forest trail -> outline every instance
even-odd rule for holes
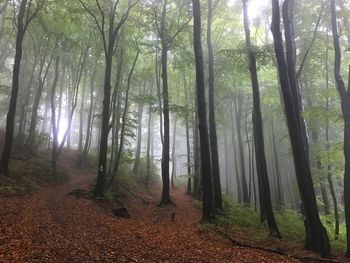
[[[0,262],[300,262],[295,259],[253,249],[247,248],[235,247],[226,239],[209,231],[204,231],[198,224],[201,217],[201,211],[185,193],[183,189],[179,187],[172,189],[172,197],[177,207],[155,207],[160,195],[158,191],[151,192],[145,191],[125,200],[132,218],[128,219],[116,218],[105,209],[88,199],[75,197],[67,193],[77,188],[90,190],[94,183],[95,172],[76,168],[74,162],[75,158],[70,154],[64,153],[59,162],[71,176],[70,180],[60,185],[47,185],[31,195],[10,198],[0,197]],[[173,210],[177,211],[175,222],[171,221],[171,214]]]

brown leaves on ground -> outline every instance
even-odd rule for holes
[[[91,189],[94,182],[95,175],[94,171],[80,170],[74,167],[74,161],[71,155],[62,156],[61,164],[71,174],[71,180],[61,185],[44,187],[37,192],[30,195],[10,198],[0,197],[0,262],[260,262],[300,262],[295,259],[277,255],[253,249],[233,246],[230,241],[212,232],[205,231],[198,224],[201,218],[201,211],[185,193],[183,189],[173,188],[172,197],[177,206],[156,207],[154,203],[159,200],[159,191],[149,192],[145,191],[125,201],[132,219],[119,219],[100,207],[90,199],[79,198],[66,194],[77,188],[86,189]],[[175,221],[171,221],[171,214],[174,210],[176,215]],[[143,202],[145,198],[155,202]]]

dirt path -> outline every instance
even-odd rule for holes
[[[74,167],[74,163],[68,155],[61,161],[72,177],[68,182],[58,186],[48,186],[31,195],[13,198],[0,198],[0,262],[299,262],[293,259],[262,252],[252,249],[233,247],[229,241],[217,235],[209,234],[198,226],[200,218],[200,211],[181,188],[175,188],[171,194],[177,205],[175,222],[170,221],[170,217],[173,207],[158,208],[154,204],[158,199],[158,193],[150,194],[146,192],[139,194],[152,202],[145,202],[139,197],[130,198],[127,203],[132,219],[117,219],[90,200],[77,198],[66,194],[76,188],[91,189],[95,175],[92,171],[80,170]]]

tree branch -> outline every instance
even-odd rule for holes
[[[313,32],[313,36],[311,41],[309,47],[307,48],[302,60],[301,64],[297,73],[297,78],[298,80],[300,76],[304,67],[306,60],[314,43],[316,38],[317,32],[322,16],[325,4],[324,2],[321,7],[321,10],[319,15]]]

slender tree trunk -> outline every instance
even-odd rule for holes
[[[228,158],[229,154],[228,149],[228,138],[227,131],[225,128],[224,137],[224,143],[225,161],[225,193],[228,198],[230,192],[229,190],[230,188],[230,177],[229,162]]]
[[[240,91],[238,94],[235,107],[236,119],[236,124],[238,144],[239,156],[241,172],[241,176],[242,194],[242,199],[243,203],[249,203],[248,190],[246,178],[245,161],[244,148],[242,136],[242,124],[241,126],[242,118],[243,97],[243,95]]]
[[[148,107],[148,115],[147,134],[147,148],[146,152],[147,152],[146,157],[147,161],[146,182],[147,187],[149,185],[151,174],[151,138],[153,126],[152,125],[152,104],[150,103]],[[151,85],[150,90],[150,95],[152,95],[153,88]]]
[[[2,154],[0,162],[0,174],[9,175],[9,162],[11,154],[13,142],[16,110],[17,99],[18,95],[19,83],[19,75],[22,56],[22,43],[24,38],[26,27],[27,25],[24,24],[24,20],[26,8],[27,0],[22,0],[20,4],[17,21],[17,29],[16,42],[14,63],[13,67],[12,84],[11,95],[10,99],[9,108],[6,119],[6,131],[4,148]]]
[[[247,0],[242,0],[243,5],[244,21],[244,25],[246,37],[246,45],[248,50],[249,64],[249,68],[252,86],[253,100],[253,131],[254,137],[257,168],[258,178],[260,188],[259,186],[260,205],[260,209],[263,209],[268,223],[269,230],[271,235],[281,238],[274,215],[272,206],[270,188],[267,168],[265,152],[263,132],[262,114],[261,113],[259,84],[258,80],[256,62],[256,58],[251,46],[250,32],[248,16],[247,5]]]
[[[214,186],[215,206],[216,209],[222,210],[222,198],[220,176],[219,158],[217,142],[216,120],[215,115],[215,95],[214,88],[215,90],[214,81],[214,60],[212,44],[212,34],[211,30],[212,24],[212,15],[213,9],[212,4],[212,0],[208,0],[208,10],[207,33],[208,59],[208,70],[209,102],[209,112],[210,146],[212,166],[213,171],[212,172]]]
[[[30,75],[27,87],[26,88],[26,92],[24,102],[22,106],[21,105],[21,110],[19,123],[19,127],[18,134],[21,142],[23,140],[25,136],[25,131],[28,105],[30,100],[31,90],[34,78],[35,71],[37,64],[37,60],[36,56],[35,56]]]
[[[102,115],[101,132],[99,153],[98,166],[98,172],[96,184],[94,189],[94,193],[95,197],[104,195],[105,187],[106,183],[107,161],[108,139],[109,131],[110,107],[110,103],[111,85],[110,87],[113,55],[113,49],[114,43],[109,43],[109,47],[108,51],[106,55],[106,62],[104,78],[104,94]]]
[[[192,0],[193,6],[193,25],[194,45],[196,72],[197,95],[198,111],[198,117],[199,121],[198,125],[200,141],[201,164],[201,168],[203,192],[203,197],[202,220],[211,222],[215,216],[215,203],[213,189],[212,167],[211,166],[210,149],[208,132],[205,93],[204,68],[203,57],[203,53],[201,41],[201,15],[200,0]]]
[[[293,96],[291,92],[291,84],[289,79],[287,63],[285,59],[284,48],[280,27],[280,10],[278,0],[272,0],[272,22],[271,29],[274,39],[274,45],[278,68],[282,94],[284,103],[288,129],[290,137],[296,172],[297,182],[305,213],[306,221],[307,247],[326,255],[330,255],[330,247],[327,233],[320,220],[316,200],[307,153],[305,149],[305,144],[300,127],[300,113],[294,102]]]
[[[54,80],[52,85],[51,94],[51,119],[53,138],[53,144],[51,160],[51,166],[53,169],[55,173],[56,169],[56,165],[58,154],[57,156],[59,144],[58,143],[58,130],[59,124],[56,120],[56,108],[55,104],[56,90],[57,83],[59,76],[59,57],[56,58],[55,69],[55,73]]]
[[[338,204],[334,186],[333,181],[333,176],[331,170],[331,166],[330,161],[327,166],[327,178],[330,190],[330,192],[332,199],[334,212],[335,222],[335,239],[336,241],[339,237],[339,215]],[[327,115],[326,120],[326,133],[325,131],[326,147],[327,151],[329,152],[330,147],[329,132],[329,97],[327,97],[326,104]],[[329,90],[329,63],[328,58],[329,54],[328,35],[327,33],[326,57],[326,62],[325,60],[326,68],[326,87],[327,93]]]
[[[119,166],[122,153],[124,144],[124,139],[126,124],[126,120],[129,104],[129,94],[131,83],[131,79],[139,56],[140,50],[138,49],[132,66],[128,77],[126,90],[124,108],[122,119],[122,123],[120,135],[120,139],[117,156],[116,159],[113,170],[113,173],[110,180],[109,185],[113,185],[115,177],[118,171]]]
[[[291,92],[294,104],[297,111],[301,113],[303,112],[303,105],[301,92],[297,74],[296,69],[296,55],[295,38],[293,21],[294,13],[294,0],[285,0],[282,7],[283,17],[284,30],[286,43],[286,58],[288,74],[291,88]],[[309,158],[309,145],[307,132],[305,120],[301,114],[299,114],[299,121],[298,130],[299,128],[303,139],[305,150],[308,160]]]
[[[193,189],[193,194],[194,198],[199,199],[197,200],[201,199],[201,195],[202,193],[201,189],[200,168],[200,160],[199,139],[198,128],[197,124],[198,122],[198,118],[197,101],[195,104],[195,112],[193,120],[193,145],[194,165],[194,170]]]
[[[84,78],[83,85],[81,102],[79,116],[79,134],[78,147],[78,151],[81,152],[82,152],[83,148],[83,137],[84,119],[84,104],[86,103],[85,101],[86,83],[87,74],[86,76],[85,74]]]
[[[233,111],[235,107],[235,106],[232,102],[231,113],[231,118],[232,136],[232,140],[233,154],[234,162],[235,174],[237,186],[237,192],[238,202],[241,203],[242,203],[242,191],[240,178],[239,167],[239,162],[237,156],[238,156],[237,145],[235,140],[234,131],[235,129],[234,124],[234,120]]]
[[[83,150],[81,154],[81,156],[78,160],[78,164],[80,167],[85,160],[86,160],[88,153],[92,134],[93,118],[94,96],[95,78],[97,69],[96,65],[92,74],[90,85],[90,102],[88,116],[87,120],[86,135]]]
[[[170,134],[169,111],[169,106],[168,83],[168,73],[167,69],[168,59],[168,42],[166,38],[165,20],[166,16],[167,4],[167,0],[164,0],[163,7],[161,22],[161,30],[160,28],[161,36],[161,44],[162,48],[161,53],[161,61],[162,75],[161,73],[163,88],[163,105],[164,133],[162,153],[162,164],[161,162],[162,170],[162,184],[163,182],[162,195],[160,205],[165,205],[171,203],[170,196],[169,160],[170,158]]]
[[[138,119],[137,138],[136,153],[135,160],[132,173],[137,175],[139,166],[141,151],[142,137],[142,126],[143,108],[144,107],[143,103],[139,103],[138,106]]]
[[[192,178],[191,159],[191,153],[190,138],[188,114],[186,113],[185,117],[185,121],[186,139],[186,148],[187,162],[186,167],[187,165],[187,174],[188,178],[187,185],[187,194],[191,194],[192,190]],[[186,101],[188,100],[187,96],[187,92],[185,90],[186,96]]]
[[[177,116],[175,115],[174,119],[173,130],[173,134],[172,151],[172,167],[171,182],[171,186],[174,187],[175,185],[174,181],[176,176],[176,154],[175,156],[176,150],[176,138],[177,120]]]
[[[283,207],[284,205],[284,197],[282,183],[281,178],[281,174],[279,164],[279,160],[278,156],[279,156],[277,152],[276,139],[273,119],[271,119],[271,123],[272,139],[273,148],[274,160],[275,169],[276,175],[277,189],[277,201],[278,207]]]
[[[349,71],[348,87],[346,89],[343,79],[341,75],[341,52],[338,33],[337,20],[336,7],[335,0],[331,0],[331,14],[332,28],[334,51],[335,56],[334,61],[334,74],[337,88],[341,101],[341,108],[344,121],[344,143],[343,148],[345,160],[344,175],[344,203],[345,217],[346,227],[347,249],[346,253],[347,257],[350,257],[350,142],[348,138],[350,138],[350,66]]]

